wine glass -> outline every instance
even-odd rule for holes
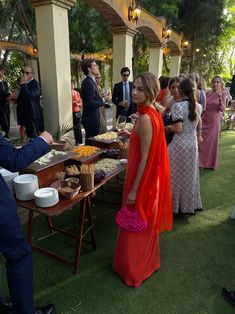
[[[119,115],[117,119],[117,123],[116,124],[118,132],[123,131],[125,129],[126,123],[126,116],[122,115]]]

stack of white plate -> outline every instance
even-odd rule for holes
[[[32,200],[34,197],[34,192],[39,188],[38,185],[38,179],[36,175],[30,174],[22,174],[24,175],[20,175],[14,178],[14,185],[16,193],[16,198],[23,201]]]
[[[14,183],[14,178],[20,174],[17,172],[13,173],[3,168],[1,168],[0,171],[0,173],[5,181],[10,190],[11,194],[13,195],[15,194]]]
[[[46,188],[42,188],[35,191],[34,196],[35,200],[35,204],[39,207],[48,207],[53,206],[59,202],[58,190],[54,188],[48,187],[44,187]]]

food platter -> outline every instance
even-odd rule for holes
[[[101,154],[105,153],[108,150],[106,149],[99,148],[95,153],[88,156],[80,157],[76,157],[76,153],[72,153],[75,155],[69,159],[82,163],[90,163],[94,162],[98,160]]]
[[[58,154],[51,157],[47,162],[40,164],[36,161],[31,164],[26,168],[28,171],[37,172],[45,169],[60,163],[65,161],[74,157],[75,154],[71,152],[62,152],[65,154]],[[57,151],[57,152],[61,153],[58,151]]]

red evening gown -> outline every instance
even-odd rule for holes
[[[118,236],[113,264],[113,268],[123,279],[127,285],[137,287],[154,272],[160,267],[159,232],[172,229],[172,198],[170,184],[170,173],[168,156],[163,124],[161,114],[149,106],[137,110],[142,114],[145,113],[149,115],[151,119],[153,131],[152,142],[150,147],[148,160],[137,191],[137,196],[135,206],[138,210],[140,215],[148,224],[147,230],[140,232],[132,232],[119,228]],[[128,161],[123,196],[123,204],[125,204],[127,196],[133,184],[141,157],[140,138],[133,128],[130,139],[130,145],[128,155]]]

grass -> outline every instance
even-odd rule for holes
[[[201,170],[201,191],[204,210],[196,215],[188,217],[180,217],[174,220],[174,232],[162,234],[160,243],[161,253],[161,268],[137,290],[124,285],[121,280],[112,270],[111,266],[117,231],[114,221],[115,210],[120,206],[110,206],[98,204],[94,207],[95,231],[97,242],[97,251],[86,249],[82,251],[80,272],[78,276],[74,276],[70,269],[48,257],[35,253],[33,258],[35,279],[35,301],[37,305],[52,302],[56,304],[57,314],[70,314],[74,313],[91,314],[115,314],[123,313],[132,314],[141,313],[174,314],[205,313],[225,314],[234,313],[234,308],[225,302],[220,294],[223,286],[235,288],[235,243],[234,239],[235,231],[235,223],[230,217],[232,207],[235,206],[235,190],[234,186],[235,170],[235,131],[228,131],[222,134],[219,147],[219,167],[217,171]],[[58,235],[40,240],[46,246],[55,248],[67,256],[72,256],[73,240]],[[36,239],[47,233],[44,218],[40,216],[35,219],[34,235]],[[58,217],[57,224],[72,225],[77,216],[77,211],[73,210],[69,214]],[[105,193],[103,197],[110,197],[120,200],[120,194]]]

